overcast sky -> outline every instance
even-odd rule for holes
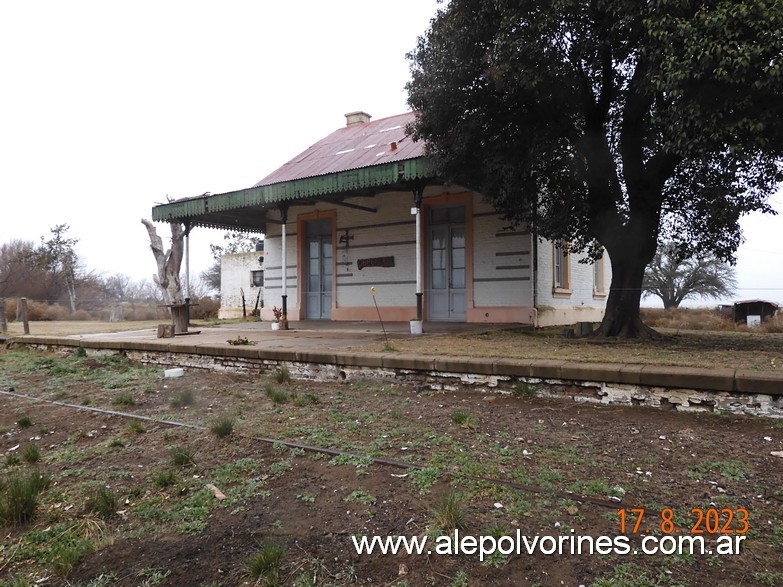
[[[302,0],[286,2],[226,0],[222,2],[147,0],[128,2],[41,0],[0,4],[0,202],[0,243],[16,238],[36,241],[58,223],[68,223],[79,242],[77,249],[89,268],[106,274],[123,273],[135,279],[150,278],[156,268],[140,218],[151,217],[151,206],[164,200],[247,188],[307,147],[345,123],[344,113],[363,109],[376,119],[408,111],[404,86],[410,75],[406,57],[438,8],[436,0]],[[739,298],[763,297],[783,303],[783,216],[772,218],[750,217],[744,224],[748,240],[738,254]],[[191,240],[191,272],[195,275],[210,265],[209,243],[222,241],[222,232],[195,228]],[[783,213],[783,195],[777,193],[774,206]]]

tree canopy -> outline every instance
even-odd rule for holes
[[[410,56],[412,78],[407,87],[410,105],[419,113],[411,133],[426,142],[428,155],[443,177],[481,191],[507,219],[531,226],[540,237],[570,240],[570,249],[597,255],[602,245],[609,253],[613,277],[600,334],[608,336],[653,335],[638,319],[644,267],[653,259],[658,241],[673,241],[683,253],[710,252],[730,262],[741,240],[739,218],[750,211],[772,212],[766,199],[783,177],[783,3],[778,0],[551,0],[452,0],[438,13]]]
[[[652,295],[660,298],[665,309],[678,307],[685,299],[700,298],[717,298],[733,296],[737,286],[734,268],[729,264],[720,260],[714,254],[708,253],[683,259],[672,243],[664,243],[658,249],[652,261],[646,269],[644,281],[644,296]]]
[[[214,260],[214,263],[200,274],[201,279],[210,290],[219,293],[221,288],[221,257],[225,254],[231,254],[256,251],[256,245],[260,242],[264,242],[262,237],[240,232],[227,232],[223,234],[224,245],[209,244],[210,250]]]
[[[50,229],[51,235],[49,239],[41,238],[41,243],[36,252],[38,262],[55,280],[63,285],[68,295],[71,311],[76,312],[76,292],[78,277],[80,270],[80,260],[75,248],[79,241],[78,238],[66,236],[71,227],[67,224],[60,224]]]

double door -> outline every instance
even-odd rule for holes
[[[312,320],[327,320],[331,319],[333,275],[333,241],[332,220],[328,218],[309,221],[305,223],[306,271],[306,289],[304,293],[305,309],[305,318]]]
[[[429,209],[428,220],[429,291],[428,308],[428,319],[435,321],[465,321],[467,312],[467,252],[464,205],[463,206],[433,207]]]

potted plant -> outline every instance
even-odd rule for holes
[[[273,322],[271,324],[272,330],[280,330],[282,322],[282,309],[276,306],[273,306],[272,311],[274,318]]]

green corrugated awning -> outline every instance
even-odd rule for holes
[[[178,200],[152,207],[153,221],[180,222],[196,226],[265,232],[265,211],[284,202],[303,200],[375,195],[383,191],[406,189],[406,183],[416,180],[436,179],[424,157],[385,164],[343,171],[326,175],[293,180],[276,184],[259,186],[225,193]]]

